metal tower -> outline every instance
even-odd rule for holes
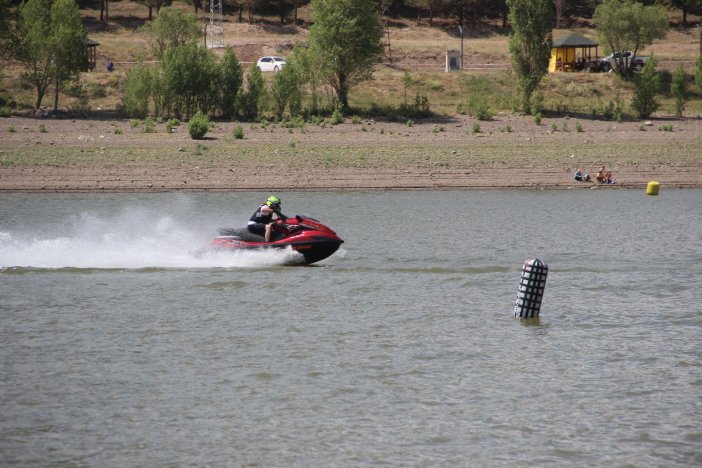
[[[210,17],[209,26],[207,29],[207,44],[208,48],[219,48],[224,47],[224,40],[222,8],[222,0],[210,0]]]

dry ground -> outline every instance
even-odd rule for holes
[[[234,139],[233,132],[238,123],[217,123],[205,140],[191,140],[184,125],[167,134],[165,124],[156,124],[156,133],[144,133],[142,124],[133,128],[128,120],[90,120],[17,118],[0,119],[0,191],[124,191],[345,190],[515,188],[547,189],[644,187],[649,180],[657,180],[665,187],[702,187],[702,119],[655,119],[648,122],[615,122],[546,117],[539,126],[529,117],[509,115],[480,122],[462,115],[450,119],[417,121],[410,127],[406,123],[366,120],[355,124],[349,119],[339,126],[305,125],[303,129],[244,124],[244,140]],[[602,163],[612,170],[617,183],[611,186],[573,182],[572,175],[577,167],[593,174]],[[481,125],[476,134],[474,124]]]

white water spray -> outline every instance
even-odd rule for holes
[[[199,226],[187,226],[167,215],[158,215],[142,208],[131,208],[111,218],[85,213],[77,216],[66,225],[54,228],[43,228],[38,232],[28,235],[0,229],[0,267],[65,268],[141,269],[146,268],[230,268],[263,267],[294,263],[299,254],[291,250],[239,251],[234,252],[214,251],[205,251],[216,232],[214,228]]]

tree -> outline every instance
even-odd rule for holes
[[[695,13],[700,14],[702,11],[702,0],[671,0],[671,6],[678,8],[682,11],[683,16],[682,21],[683,21],[683,25],[688,26],[688,13]]]
[[[597,28],[600,41],[604,44],[607,52],[632,51],[634,57],[646,46],[652,44],[654,40],[662,38],[669,28],[666,10],[661,5],[652,5],[646,6],[633,0],[605,0],[596,8],[593,18],[593,22]],[[630,73],[633,60],[627,60],[623,56],[615,59],[615,71],[621,74]]]
[[[53,82],[58,89],[61,84],[87,66],[87,55],[85,43],[86,33],[81,21],[75,0],[57,0],[51,5],[49,0],[28,0],[20,5],[19,47],[15,57],[24,64],[27,69],[23,75],[34,85],[37,94],[35,105],[35,110],[39,108],[49,86]],[[53,110],[57,110],[58,97],[56,97]]]
[[[658,109],[659,105],[656,96],[660,88],[660,76],[656,69],[657,62],[653,56],[645,64],[642,73],[634,79],[634,93],[632,105],[639,118],[645,118],[649,117]]]
[[[279,17],[281,21],[281,24],[285,23],[285,19],[295,10],[295,6],[291,0],[256,0],[254,6],[256,13],[263,15],[274,15]]]
[[[266,96],[265,82],[260,70],[254,65],[249,71],[246,78],[246,90],[239,94],[238,106],[237,107],[238,111],[243,118],[252,121],[257,119]]]
[[[148,20],[151,21],[153,20],[153,9],[155,8],[157,13],[159,13],[162,7],[170,6],[173,0],[136,0],[138,3],[143,4],[148,7]]]
[[[375,0],[312,0],[312,15],[313,25],[310,31],[309,40],[310,57],[315,61],[315,68],[321,75],[321,79],[333,89],[343,110],[348,108],[349,90],[357,84],[372,78],[373,66],[382,59],[383,49],[382,41],[383,29],[375,7]]]
[[[684,111],[686,98],[685,88],[686,74],[681,64],[672,74],[671,89],[671,93],[674,99],[676,117],[682,117]]]
[[[154,72],[147,66],[140,62],[128,70],[124,84],[124,92],[122,102],[122,109],[128,116],[133,117],[143,118],[147,116],[149,112],[149,101],[154,90],[153,82],[154,80]]]
[[[51,10],[52,33],[50,37],[51,47],[54,51],[53,71],[55,88],[54,114],[58,109],[59,90],[64,83],[76,77],[79,72],[87,69],[88,64],[86,46],[87,33],[82,24],[79,10],[75,0],[54,0]]]
[[[702,92],[702,56],[699,56],[696,62],[695,73],[695,82],[700,92]]]
[[[564,11],[566,7],[566,0],[552,0],[555,8],[555,27],[560,28],[562,24],[562,20]]]
[[[243,82],[243,71],[242,67],[231,48],[227,48],[224,54],[220,67],[220,89],[221,93],[220,106],[222,116],[227,118],[234,117],[237,111],[236,105],[239,92]]]
[[[203,32],[194,13],[190,12],[186,13],[179,9],[168,7],[163,7],[159,13],[156,20],[143,26],[143,30],[147,33],[149,37],[148,42],[156,59],[162,59],[167,48],[183,45],[194,42],[202,36]]]
[[[276,74],[271,87],[271,96],[273,97],[275,114],[281,120],[287,107],[292,118],[300,112],[302,98],[300,77],[297,72],[297,64],[292,60],[287,62],[283,70]]]
[[[443,7],[447,0],[406,0],[405,4],[408,6],[413,6],[417,8],[418,12],[418,19],[420,19],[421,11],[426,10],[429,21],[429,27],[431,28],[433,25],[433,19],[435,14]]]
[[[542,77],[546,74],[550,56],[552,41],[553,10],[549,0],[508,0],[509,20],[512,27],[509,40],[509,45],[513,67],[516,73],[522,93],[522,106],[525,113],[530,113],[530,104],[531,96],[536,89]]]
[[[16,56],[19,49],[19,35],[17,29],[17,21],[12,21],[13,16],[11,12],[11,4],[10,0],[0,0],[0,59],[10,59]]]
[[[163,90],[166,94],[165,106],[169,114],[173,114],[179,117],[190,117],[198,111],[209,114],[217,105],[218,69],[212,52],[194,43],[191,43],[167,48],[163,60]]]

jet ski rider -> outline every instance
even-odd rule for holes
[[[247,228],[250,232],[264,237],[266,242],[270,242],[272,222],[273,213],[277,215],[277,219],[284,220],[288,218],[280,212],[281,202],[280,198],[273,196],[269,196],[265,204],[262,204],[254,213],[247,224]]]

